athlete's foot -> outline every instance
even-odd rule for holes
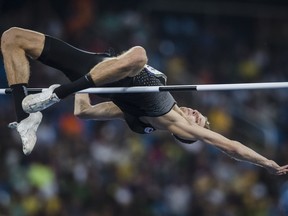
[[[51,86],[46,90],[40,93],[35,94],[31,94],[25,97],[22,102],[22,106],[24,111],[28,113],[33,113],[39,111],[41,111],[47,108],[60,101],[60,100],[54,92],[53,94],[54,89],[60,86],[59,84],[55,84]]]
[[[23,119],[20,123],[14,122],[10,123],[8,126],[8,127],[16,129],[20,135],[23,146],[23,151],[25,155],[29,155],[32,151],[36,143],[37,139],[36,133],[39,125],[40,125],[42,118],[42,114],[41,112],[37,112],[35,113],[31,113],[27,118]]]

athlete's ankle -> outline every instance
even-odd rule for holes
[[[20,83],[18,84],[14,84],[10,86],[10,87],[12,91],[12,95],[14,100],[14,104],[16,115],[16,120],[18,123],[29,116],[29,114],[25,112],[22,108],[22,101],[27,95],[27,83]]]
[[[59,99],[63,99],[71,94],[78,92],[78,91],[92,87],[95,87],[94,81],[93,80],[90,75],[91,74],[88,74],[75,81],[70,83],[64,84],[55,89],[54,92],[57,96]]]

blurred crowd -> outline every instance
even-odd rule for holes
[[[1,95],[0,100],[1,107],[0,118],[0,161],[0,215],[30,216],[135,216],[213,216],[267,216],[288,215],[288,185],[287,176],[278,177],[269,174],[265,169],[243,162],[236,161],[214,148],[200,142],[193,145],[179,145],[165,133],[157,132],[151,135],[139,135],[132,133],[123,121],[100,122],[79,120],[73,116],[73,95],[55,106],[43,111],[44,117],[38,132],[38,142],[30,156],[24,156],[19,138],[16,132],[7,128],[8,123],[16,120],[10,95]],[[89,51],[102,52],[113,48],[117,54],[134,45],[141,45],[147,50],[149,64],[168,75],[168,84],[199,84],[255,82],[279,82],[288,80],[288,37],[287,18],[191,13],[175,13],[142,7],[147,1],[138,1],[138,6],[131,0],[121,6],[117,1],[71,0],[58,1],[54,0],[15,0],[0,2],[0,34],[12,26],[28,28],[61,38],[75,46]],[[281,165],[287,164],[288,144],[288,95],[285,89],[279,90],[255,90],[195,92],[178,92],[173,93],[180,106],[190,106],[200,111],[209,117],[212,129],[232,139],[238,140]],[[69,81],[58,71],[31,60],[31,87],[46,87],[56,83],[64,83]],[[7,88],[7,83],[2,59],[0,65],[0,88]],[[93,94],[90,99],[96,103],[101,100]]]

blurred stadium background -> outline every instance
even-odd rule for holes
[[[30,216],[136,216],[267,216],[288,215],[288,187],[287,176],[280,177],[272,176],[263,169],[246,163],[234,161],[216,149],[199,143],[192,146],[178,146],[167,134],[159,132],[152,135],[138,135],[131,132],[122,121],[109,122],[81,121],[73,116],[73,96],[59,104],[44,111],[44,118],[38,134],[38,143],[30,156],[24,156],[17,134],[7,128],[7,124],[15,120],[11,96],[3,95],[0,98],[1,109],[0,114],[0,215]],[[142,45],[148,50],[149,64],[168,74],[168,84],[195,84],[288,81],[288,5],[287,1],[252,0],[248,1],[235,0],[231,1],[155,0],[127,0],[123,1],[111,0],[0,0],[0,33],[13,26],[28,28],[58,37],[80,48],[92,51],[103,51],[112,48],[118,53],[134,45]],[[288,115],[287,90],[259,90],[220,92],[197,92],[173,93],[180,105],[193,107],[208,115],[213,129],[232,139],[236,139],[282,165],[288,164]],[[31,62],[31,87],[45,87],[55,83],[64,83],[68,81],[60,72],[36,62]],[[4,89],[7,85],[2,59],[0,59],[0,87]],[[92,96],[93,101],[97,102],[99,98]]]

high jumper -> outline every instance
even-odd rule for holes
[[[104,88],[109,87],[165,86],[167,76],[147,64],[148,60],[145,49],[140,46],[136,46],[117,56],[113,56],[108,53],[92,53],[78,49],[59,39],[35,31],[14,27],[4,32],[1,39],[1,48],[4,59],[4,64],[9,86],[12,90],[17,118],[16,122],[10,125],[16,128],[22,138],[24,154],[30,154],[33,149],[37,139],[36,132],[42,118],[41,111],[59,102],[69,95],[76,93],[81,90],[98,87]],[[79,117],[85,119],[103,120],[120,119],[124,120],[135,133],[150,133],[156,130],[163,130],[174,136],[177,142],[192,143],[196,140],[200,140],[207,144],[218,148],[235,159],[249,162],[267,169],[271,173],[277,175],[285,175],[288,171],[288,165],[280,166],[276,162],[265,157],[239,142],[225,137],[209,129],[209,123],[206,117],[196,110],[188,107],[179,107],[176,101],[168,91],[161,91],[157,92],[127,93],[114,93],[102,95],[111,101],[91,105],[88,93],[75,94],[74,114]],[[71,82],[62,85],[54,84],[44,91],[36,94],[27,94],[27,88],[30,75],[30,69],[28,57],[60,70],[66,75]]]

